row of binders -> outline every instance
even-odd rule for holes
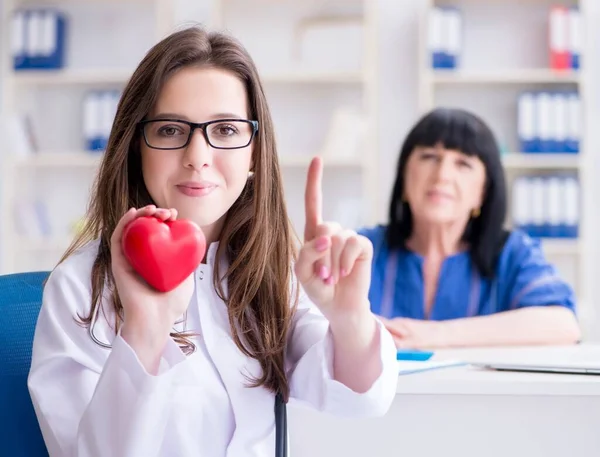
[[[581,102],[578,92],[554,92],[542,91],[540,92],[524,92],[519,96],[518,105],[518,133],[521,151],[527,153],[576,153],[580,152],[581,122]]]
[[[65,67],[65,45],[67,29],[67,20],[65,15],[56,9],[48,8],[38,9],[19,9],[14,12],[11,19],[11,53],[14,70],[23,70],[34,69],[38,70],[59,69]]]
[[[454,69],[460,66],[460,57],[462,49],[463,35],[463,20],[461,11],[455,7],[445,6],[437,6],[432,8],[429,15],[428,40],[428,51],[431,57],[431,65],[433,69]],[[549,11],[548,26],[549,67],[556,70],[579,69],[580,65],[581,43],[581,16],[578,7],[551,6]]]
[[[572,176],[549,175],[551,176],[521,176],[515,179],[512,186],[512,202],[511,209],[513,226],[524,231],[533,237],[572,238],[577,238],[579,234],[579,227],[580,215],[579,208],[580,200],[579,195],[580,191],[578,178]]]
[[[101,91],[91,91],[86,94],[83,101],[83,134],[86,151],[105,151],[115,116],[119,100],[121,95],[120,91],[112,90],[103,90]]]

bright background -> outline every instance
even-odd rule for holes
[[[304,0],[110,0],[3,1],[2,6],[0,142],[1,175],[0,272],[51,269],[67,246],[83,213],[100,154],[85,150],[85,101],[90,91],[119,90],[149,47],[177,26],[197,21],[228,30],[244,42],[260,69],[275,121],[291,219],[302,232],[304,179],[309,158],[316,153],[325,156],[324,217],[354,227],[385,222],[399,148],[408,129],[424,111],[439,105],[465,107],[482,116],[491,125],[506,152],[505,163],[509,185],[519,176],[575,176],[579,184],[579,202],[569,209],[579,215],[579,237],[543,239],[544,251],[576,289],[586,339],[600,339],[600,327],[596,318],[600,305],[598,289],[594,286],[598,270],[597,213],[597,152],[600,145],[598,82],[600,59],[600,6],[596,0],[539,0]],[[518,139],[518,96],[525,91],[556,91],[578,92],[581,102],[581,153],[521,154]],[[65,67],[59,70],[13,70],[12,52],[15,42],[11,19],[14,9],[53,8],[66,14]],[[581,18],[581,70],[559,72],[550,70],[549,21],[551,6],[579,7]],[[428,46],[430,12],[436,6],[456,6],[461,13],[459,70],[432,71]]]

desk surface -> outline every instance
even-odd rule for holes
[[[417,394],[442,395],[505,395],[600,396],[600,375],[582,375],[535,373],[503,372],[482,369],[468,366],[442,368],[430,371],[399,376],[397,391],[398,395]],[[456,360],[473,363],[497,362],[549,364],[555,365],[579,363],[600,365],[600,345],[581,345],[562,347],[486,348],[447,350],[437,351],[431,360]]]

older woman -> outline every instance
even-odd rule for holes
[[[453,109],[437,109],[428,114],[417,123],[408,135],[401,150],[389,213],[389,225],[360,230],[372,241],[374,248],[370,301],[374,312],[380,315],[395,338],[398,347],[423,348],[498,345],[559,344],[575,343],[581,337],[575,311],[575,298],[572,288],[560,278],[556,270],[544,257],[539,242],[516,230],[508,232],[503,228],[506,212],[506,188],[499,150],[493,134],[483,121],[467,111]]]

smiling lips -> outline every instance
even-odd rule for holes
[[[449,200],[453,199],[452,195],[451,195],[446,192],[441,191],[437,190],[432,190],[427,192],[427,197],[431,199],[438,200]]]
[[[205,181],[193,182],[182,182],[176,186],[179,191],[183,194],[190,197],[200,197],[205,196],[211,193],[217,186],[213,183]]]

